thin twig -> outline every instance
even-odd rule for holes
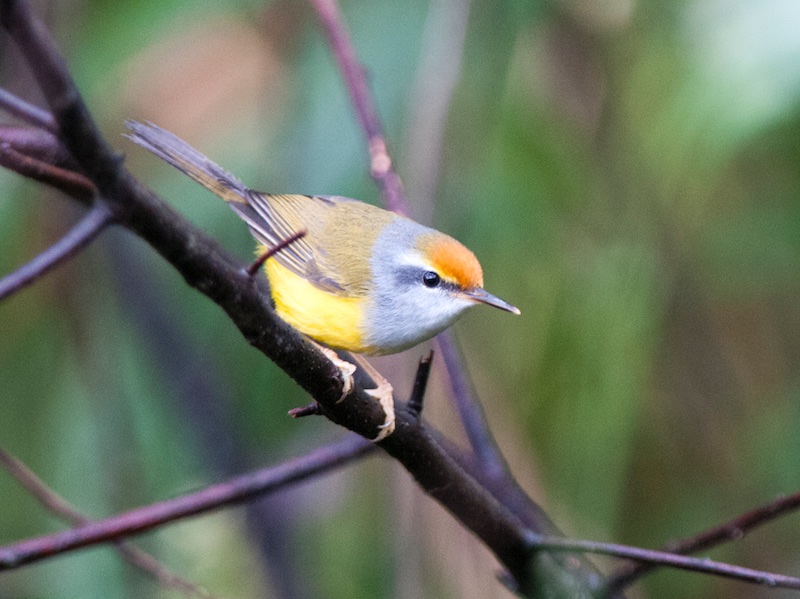
[[[700,534],[670,543],[664,547],[664,551],[684,555],[690,554],[705,550],[723,543],[742,539],[748,531],[767,523],[800,507],[800,492],[788,496],[779,498]],[[623,589],[645,574],[656,568],[661,564],[640,562],[621,567],[607,582],[607,588],[612,590]]]
[[[312,402],[304,406],[293,408],[288,411],[289,416],[296,419],[311,416],[315,416],[323,414],[318,403],[316,402]]]
[[[78,253],[95,239],[113,220],[113,214],[106,204],[98,203],[65,235],[57,242],[22,267],[0,279],[0,301],[6,298],[31,284],[57,266]]]
[[[253,277],[264,263],[267,260],[281,251],[287,248],[307,234],[307,230],[301,230],[285,239],[259,256],[256,260],[247,267],[246,272],[248,276]]]
[[[760,571],[719,562],[704,558],[694,558],[656,550],[650,550],[618,544],[533,535],[530,541],[530,548],[535,551],[548,551],[576,553],[594,553],[635,560],[723,577],[779,588],[796,589],[800,590],[800,578]]]
[[[22,462],[0,447],[0,464],[11,476],[49,511],[76,526],[89,524],[91,521],[60,496],[51,489],[32,471]],[[170,571],[149,554],[125,541],[117,541],[116,546],[117,551],[130,563],[148,573],[165,587],[206,599],[214,599],[214,597],[195,584]]]
[[[459,351],[451,332],[443,332],[436,339],[441,355],[445,363],[451,385],[454,402],[468,438],[477,458],[489,477],[499,479],[510,478],[508,467],[490,431],[483,408],[477,398],[472,382],[467,374]]]
[[[37,159],[46,163],[73,171],[77,170],[77,165],[72,157],[60,141],[57,136],[50,132],[39,128],[26,126],[22,127],[18,126],[0,125],[0,143],[7,142],[14,150],[28,157]]]
[[[19,174],[56,188],[87,205],[97,194],[97,190],[94,184],[85,176],[76,172],[56,166],[50,163],[23,153],[14,148],[9,141],[0,141],[0,165]]]
[[[400,214],[409,215],[409,206],[404,193],[401,179],[393,169],[382,125],[365,74],[364,67],[360,64],[347,29],[341,17],[336,0],[310,0],[318,15],[332,51],[342,73],[360,124],[366,137],[370,158],[370,174],[380,188],[384,204],[391,210]]]
[[[433,349],[428,356],[422,358],[419,362],[412,391],[408,403],[408,409],[418,416],[422,413],[424,398],[431,369],[433,358]]]
[[[278,488],[282,488],[349,463],[363,454],[371,451],[377,446],[356,435],[348,435],[345,439],[333,444],[320,448],[304,456],[287,461],[281,464],[210,486],[202,490],[83,525],[70,530],[27,540],[0,548],[0,571],[11,569],[57,554],[138,534],[176,520],[245,501]]]
[[[0,108],[23,121],[46,130],[54,134],[58,134],[58,126],[52,114],[45,110],[29,103],[14,95],[4,88],[0,88]]]

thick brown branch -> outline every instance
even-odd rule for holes
[[[30,64],[59,127],[61,139],[82,170],[97,186],[101,197],[107,202],[120,223],[141,237],[175,267],[190,285],[201,291],[224,309],[248,341],[292,376],[322,407],[327,418],[367,438],[374,438],[384,420],[384,412],[360,383],[346,400],[338,404],[342,388],[341,374],[321,352],[275,315],[263,284],[249,277],[239,264],[146,189],[121,168],[118,158],[100,135],[52,41],[24,0],[6,0],[0,7],[0,22],[6,27]],[[455,461],[434,438],[415,413],[399,405],[396,414],[396,431],[380,445],[401,462],[424,488],[488,546],[510,572],[523,592],[531,589],[526,542],[530,527]],[[375,112],[366,114],[374,173],[383,189],[399,194],[403,193],[387,159],[382,134],[373,127],[377,120]],[[75,533],[63,533],[57,537],[20,544],[12,555],[6,554],[10,561],[29,560],[43,552],[65,547],[75,548],[88,542],[86,535],[76,539]],[[146,522],[119,522],[111,536],[127,534],[160,524],[164,516],[150,512],[156,518]],[[581,588],[581,597],[589,591],[585,576],[576,575],[568,586]],[[320,0],[322,9],[336,8],[329,0]],[[363,78],[363,73],[356,69],[350,76]],[[398,199],[388,199],[390,206],[397,207]],[[364,106],[361,94],[358,106]]]

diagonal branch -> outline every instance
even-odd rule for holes
[[[0,5],[0,25],[6,28],[30,65],[58,124],[61,140],[81,169],[97,186],[101,200],[114,212],[117,222],[145,240],[175,268],[189,284],[221,306],[249,342],[277,364],[318,402],[325,415],[332,421],[368,438],[374,438],[385,420],[384,410],[366,391],[360,379],[346,401],[339,402],[344,382],[339,371],[320,351],[275,315],[263,282],[253,280],[236,261],[122,169],[120,160],[98,131],[49,33],[33,14],[26,0],[4,0]],[[483,541],[509,571],[523,593],[533,589],[527,547],[530,526],[466,471],[444,448],[416,413],[399,404],[396,410],[396,431],[379,445],[402,464],[426,492]],[[64,547],[73,549],[97,538],[97,531],[83,531],[79,539],[74,532],[18,543],[13,553],[3,552],[10,564],[28,560],[39,551]],[[571,591],[572,597],[589,596],[597,573],[556,563],[552,568],[536,570],[536,575]],[[143,530],[141,522],[117,521],[118,528],[111,533],[117,536]],[[391,177],[384,179],[389,189],[400,190]],[[157,517],[148,521],[146,528],[161,524]]]
[[[0,125],[0,143],[7,143],[11,148],[24,155],[71,171],[76,171],[78,167],[74,160],[55,134],[38,128]]]
[[[17,150],[11,142],[0,139],[0,165],[19,174],[60,190],[87,205],[97,193],[97,189],[92,182],[82,174],[54,165],[49,162],[53,157],[49,156],[44,159],[37,158]]]
[[[250,277],[254,277],[266,261],[273,256],[284,250],[302,238],[307,234],[307,230],[303,229],[282,240],[276,245],[263,253],[244,270]]]
[[[90,520],[82,514],[63,498],[58,495],[36,476],[26,465],[0,447],[0,465],[16,479],[19,484],[41,503],[44,508],[75,526],[90,524]],[[207,599],[215,598],[196,585],[181,577],[169,571],[152,556],[146,552],[126,542],[121,541],[116,544],[116,550],[131,564],[145,571],[165,587],[174,589],[185,594],[189,594]]]
[[[113,222],[113,214],[106,204],[98,203],[62,238],[32,260],[15,271],[0,279],[0,301],[31,284],[62,263],[75,255],[93,241],[107,226]]]
[[[714,561],[706,558],[693,558],[663,551],[651,550],[617,544],[592,541],[567,539],[560,537],[546,537],[535,535],[531,539],[531,549],[535,551],[564,552],[588,552],[632,559],[657,566],[669,566],[674,568],[714,575],[767,586],[774,588],[800,589],[800,578],[771,573]]]
[[[409,215],[409,206],[404,193],[401,179],[393,169],[381,121],[366,78],[364,67],[360,64],[347,29],[343,24],[338,6],[335,0],[310,0],[318,15],[326,37],[344,78],[361,127],[366,137],[370,158],[370,174],[380,188],[384,204],[392,211],[405,215]]]
[[[321,473],[346,465],[363,454],[373,450],[376,446],[355,435],[348,435],[345,439],[279,465],[216,484],[199,491],[136,509],[108,518],[91,522],[69,530],[24,541],[0,548],[0,571],[11,569],[46,558],[51,555],[119,539],[144,532],[158,526],[183,518],[249,500],[264,493],[302,481]]]
[[[749,531],[797,509],[800,505],[800,492],[788,496],[779,498],[722,524],[694,536],[670,543],[665,547],[664,551],[677,554],[686,555],[702,551],[726,542],[739,540]],[[609,579],[607,586],[612,591],[624,588],[630,585],[642,576],[662,564],[641,562],[631,564],[621,568]]]
[[[500,451],[490,431],[484,410],[477,398],[472,382],[468,376],[463,365],[463,361],[452,334],[446,332],[437,336],[437,343],[448,373],[455,404],[469,441],[479,462],[489,478],[499,479],[510,478],[507,464]]]
[[[51,113],[27,102],[16,96],[5,89],[0,88],[0,108],[23,121],[35,126],[46,130],[57,135],[58,129],[56,122]]]

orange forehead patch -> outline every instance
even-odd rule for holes
[[[453,282],[465,288],[483,287],[483,276],[481,267],[476,257],[470,250],[454,239],[442,234],[430,234],[420,240],[420,248],[430,262],[432,267],[444,278]]]

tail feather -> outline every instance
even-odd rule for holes
[[[196,181],[227,202],[246,203],[248,190],[243,183],[187,143],[168,131],[150,123],[141,123],[130,120],[125,122],[131,132],[128,138],[167,162]]]

